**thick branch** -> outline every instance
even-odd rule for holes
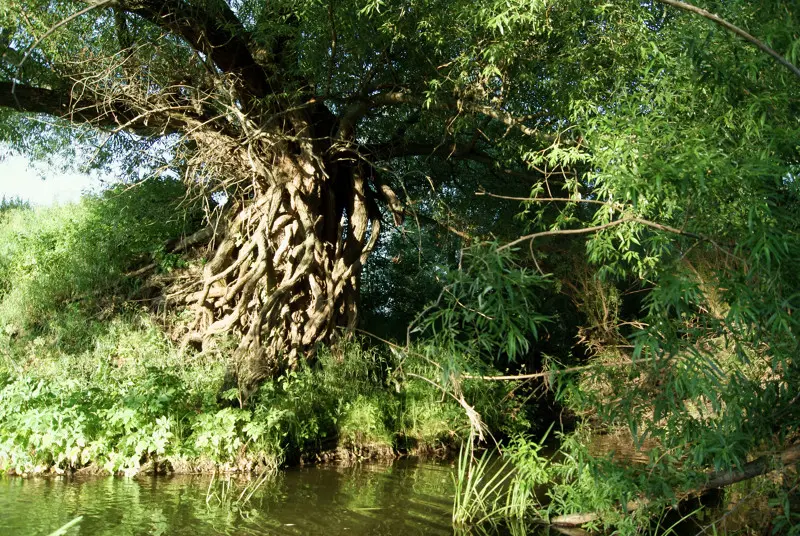
[[[135,111],[119,103],[102,103],[89,99],[73,100],[70,89],[49,89],[22,85],[9,82],[0,82],[0,107],[12,108],[24,112],[45,114],[65,119],[74,123],[89,123],[98,127],[122,127],[126,130],[144,136],[159,136],[179,132],[187,126],[186,118],[194,114],[194,108],[178,106],[160,109],[144,114]]]
[[[375,95],[368,98],[357,100],[346,107],[340,117],[339,126],[337,137],[342,140],[351,140],[353,136],[358,121],[372,109],[384,106],[392,106],[412,102],[417,103],[421,102],[420,99],[411,99],[409,95],[404,92],[394,91]]]
[[[792,72],[796,76],[800,79],[800,69],[787,60],[781,55],[767,45],[744,30],[730,23],[716,15],[696,6],[677,0],[659,0],[660,2],[688,12],[695,13],[712,21],[742,38],[773,58]]]
[[[117,7],[140,16],[153,23],[185,39],[193,48],[207,55],[222,72],[239,76],[247,92],[258,99],[270,93],[270,86],[265,71],[254,59],[248,47],[246,31],[234,13],[223,0],[210,0],[204,4],[205,8],[189,4],[183,0],[122,0]]]

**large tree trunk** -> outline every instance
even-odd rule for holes
[[[204,343],[217,334],[233,332],[241,337],[232,360],[239,388],[245,398],[262,379],[295,367],[300,359],[313,356],[319,344],[328,344],[336,338],[341,328],[352,331],[357,321],[361,269],[377,240],[380,230],[380,214],[374,198],[378,195],[386,198],[386,187],[371,187],[374,180],[371,168],[358,160],[356,155],[334,147],[329,138],[314,137],[314,124],[309,114],[294,113],[281,135],[285,141],[270,146],[250,168],[262,172],[249,178],[243,196],[231,200],[234,205],[215,246],[214,255],[202,270],[202,288],[188,296],[196,311],[196,318],[190,329],[188,340]],[[255,160],[251,146],[246,156],[249,161]]]

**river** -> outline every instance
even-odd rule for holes
[[[27,479],[8,477],[0,479],[0,536],[45,536],[78,516],[82,516],[81,523],[66,531],[67,535],[117,536],[162,535],[335,535],[362,536],[453,535],[451,520],[454,470],[450,464],[423,462],[400,459],[388,464],[362,463],[347,467],[331,465],[288,469],[263,483],[250,501],[241,508],[231,499],[238,496],[247,484],[245,479],[215,479],[205,476],[142,477],[132,478],[93,477],[79,478],[53,477]]]

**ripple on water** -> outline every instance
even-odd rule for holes
[[[232,509],[215,499],[207,500],[208,486],[219,495],[228,482],[197,476],[124,479],[120,478],[0,478],[0,535],[46,535],[79,515],[84,517],[80,527],[69,534],[108,536],[169,535],[303,535],[392,536],[454,534],[450,522],[453,487],[450,467],[400,459],[391,465],[363,464],[345,468],[329,466],[290,469],[264,484],[250,503],[242,510]],[[230,479],[229,496],[244,486],[243,479]]]

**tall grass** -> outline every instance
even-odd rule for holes
[[[512,477],[509,461],[498,457],[493,451],[487,450],[476,456],[472,442],[463,444],[460,450],[457,466],[457,470],[454,476],[455,494],[452,519],[454,524],[458,526],[473,525],[480,525],[487,521],[494,521],[502,517],[505,509],[503,498],[504,487]]]
[[[501,523],[510,531],[521,530],[530,519],[543,517],[543,499],[537,496],[538,488],[548,484],[552,475],[549,469],[550,460],[542,454],[544,443],[549,433],[549,429],[538,442],[520,436],[510,439],[505,446],[498,445],[497,450],[485,450],[477,457],[474,445],[470,442],[463,444],[460,450],[455,479],[455,496],[453,512],[453,521],[456,526],[476,526]]]

